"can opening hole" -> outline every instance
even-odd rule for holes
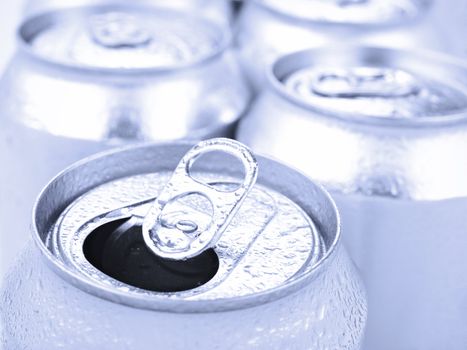
[[[243,182],[246,175],[245,172],[245,168],[240,159],[228,153],[219,151],[210,151],[199,156],[192,164],[190,168],[190,173],[191,177],[200,182],[205,183],[217,188],[219,190],[227,192],[234,191],[240,187]],[[229,181],[229,186],[216,186],[217,183],[225,183],[226,178],[216,178],[211,175],[207,178],[206,173],[207,172],[211,174],[218,173],[227,173],[236,178],[235,182]]]
[[[142,234],[142,228],[137,218],[125,218],[102,225],[92,232],[86,239],[83,246],[83,251],[86,258],[94,267],[109,276],[119,281],[138,288],[158,292],[176,292],[188,290],[201,286],[211,280],[217,272],[219,267],[219,258],[213,249],[207,250],[198,256],[184,261],[177,261],[164,259],[157,256],[145,245]]]

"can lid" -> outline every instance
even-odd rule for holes
[[[363,120],[389,120],[410,121],[422,120],[455,114],[464,111],[467,107],[467,91],[462,85],[441,72],[442,68],[434,66],[430,71],[429,61],[417,63],[417,58],[406,55],[403,51],[383,50],[367,48],[356,49],[338,51],[346,53],[345,57],[332,50],[302,52],[286,56],[278,60],[273,69],[273,79],[276,85],[301,104],[313,109],[318,110],[327,115],[335,115],[347,118],[351,116]],[[334,53],[340,57],[332,57]],[[383,57],[383,51],[388,55]]]
[[[358,25],[385,25],[408,21],[418,17],[427,11],[431,4],[431,0],[397,0],[393,1],[379,0],[291,0],[287,1],[277,0],[255,0],[265,5],[287,15],[318,22],[349,24]]]
[[[93,186],[85,185],[86,190],[78,196],[70,199],[64,209],[61,199],[52,198],[63,184],[82,186],[83,174],[114,162],[120,163],[132,153],[137,153],[141,163],[148,163],[147,155],[142,148],[135,148],[104,158],[98,164],[91,161],[71,170],[74,174],[63,174],[43,192],[36,207],[36,228],[39,235],[39,246],[53,265],[68,279],[85,290],[106,298],[144,307],[174,311],[171,302],[188,302],[183,309],[206,311],[236,308],[261,303],[302,286],[327,259],[338,240],[339,226],[336,209],[326,193],[303,176],[282,165],[259,158],[260,169],[257,184],[252,186],[254,172],[246,166],[243,182],[225,154],[215,154],[214,158],[198,160],[194,176],[175,192],[171,191],[180,175],[177,171],[173,174],[166,164],[173,164],[174,159],[152,159],[156,163],[150,173],[140,167],[122,177],[117,171],[107,176]],[[200,249],[193,243],[189,249],[173,250],[171,246],[153,247],[158,233],[145,237],[146,221],[153,222],[156,217],[168,222],[171,229],[181,231],[194,242],[201,240],[207,243]],[[233,140],[208,140],[211,145],[228,144],[245,153],[246,148]],[[150,155],[158,148],[158,154],[171,154],[171,147],[153,146]],[[232,211],[230,204],[219,200],[231,196],[236,199],[237,207]],[[164,205],[158,216],[152,215],[162,201]],[[199,145],[187,153],[189,158],[200,150]],[[175,195],[175,201],[166,201],[167,193]],[[48,218],[39,213],[54,213],[54,219]],[[179,165],[181,170],[187,165],[185,157]],[[213,227],[218,234],[210,235],[209,227]],[[226,216],[219,222],[216,212]],[[141,280],[135,277],[136,271],[142,275]],[[172,285],[170,278],[178,279]],[[128,164],[127,170],[136,164]],[[57,205],[62,209],[49,207]],[[168,232],[162,231],[162,238]],[[208,232],[208,238],[202,236]]]
[[[133,69],[170,69],[194,64],[213,56],[225,47],[227,36],[223,26],[203,18],[190,15],[186,12],[159,8],[132,7],[119,5],[109,5],[106,6],[87,7],[50,12],[30,18],[21,27],[19,32],[21,41],[33,54],[49,61],[74,66],[93,68],[128,70]]]

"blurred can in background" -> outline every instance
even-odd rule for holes
[[[184,139],[201,139],[214,136],[230,135],[236,123],[249,103],[249,92],[229,49],[229,30],[212,22],[183,12],[147,8],[104,6],[50,12],[27,20],[19,30],[19,48],[0,83],[0,157],[5,167],[0,176],[1,187],[0,198],[8,198],[8,202],[2,200],[0,208],[1,252],[0,271],[15,253],[15,248],[22,240],[29,224],[24,218],[29,216],[32,200],[40,189],[52,175],[75,160],[100,150],[122,143]]]
[[[365,47],[308,50],[284,56],[275,63],[269,74],[269,87],[259,97],[239,127],[238,138],[257,151],[274,156],[295,166],[326,186],[333,193],[343,217],[344,240],[362,274],[368,293],[369,308],[366,349],[433,350],[442,348],[460,350],[467,345],[467,281],[465,277],[467,236],[465,217],[467,207],[467,65],[443,55],[416,54],[397,50]]]
[[[262,157],[245,156],[250,152],[234,140],[209,140],[193,148],[188,144],[172,144],[142,146],[116,151],[80,162],[60,174],[41,193],[33,213],[34,242],[30,241],[7,276],[0,298],[1,316],[5,324],[3,340],[8,349],[193,349],[332,349],[359,350],[366,319],[365,292],[356,270],[341,243],[338,212],[329,195],[305,176],[281,164]],[[164,232],[169,231],[167,238],[192,236],[191,247],[204,237],[205,230],[218,229],[218,213],[228,213],[226,228],[213,246],[186,260],[166,258],[154,254],[144,238],[146,221],[158,228],[154,231],[165,244]],[[165,253],[186,252],[177,245],[164,245]],[[163,200],[161,214],[153,222],[150,208],[157,208]],[[240,205],[234,213],[229,205],[232,198]],[[236,166],[239,159],[245,167],[244,173]],[[236,156],[237,160],[225,156],[225,152]]]
[[[252,0],[246,3],[236,25],[236,43],[238,54],[247,74],[256,90],[260,90],[266,83],[265,70],[275,59],[284,54],[325,45],[359,44],[416,49],[421,47],[434,49],[443,48],[447,39],[442,35],[438,26],[434,26],[430,18],[432,7],[432,0],[400,0],[394,1],[374,0]]]
[[[131,5],[154,6],[158,9],[162,7],[166,8],[186,11],[191,13],[209,18],[224,23],[228,23],[232,20],[233,12],[232,5],[229,0],[140,0],[133,0],[130,5],[126,0],[40,0],[26,0],[24,6],[24,12],[25,16],[31,16],[45,11],[56,10],[81,6],[110,5],[122,5],[120,6]]]

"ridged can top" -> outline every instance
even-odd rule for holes
[[[145,69],[167,69],[196,64],[214,55],[224,49],[228,36],[224,26],[204,18],[191,15],[188,12],[151,7],[137,7],[117,5],[86,7],[49,12],[29,18],[22,25],[19,32],[22,44],[33,54],[46,60],[72,66],[118,70]]]
[[[315,55],[311,51],[288,55],[279,59],[275,64],[270,75],[274,86],[297,103],[316,111],[346,119],[356,119],[367,122],[410,123],[433,122],[447,120],[452,116],[461,115],[467,111],[467,89],[461,78],[467,76],[467,70],[461,66],[451,65],[433,60],[422,61],[417,56],[401,51],[387,49],[353,48],[344,50],[317,50]],[[332,58],[333,52],[338,56]]]
[[[467,98],[466,93],[446,83],[434,80],[399,69],[388,67],[356,66],[352,65],[348,67],[317,67],[301,69],[293,73],[282,81],[288,91],[304,101],[318,108],[325,109],[329,112],[355,114],[359,113],[364,116],[383,118],[409,118],[428,117],[460,111],[467,107]]]
[[[291,0],[287,1],[277,0],[254,0],[257,2],[275,11],[277,11],[286,15],[316,22],[333,23],[360,25],[389,25],[413,20],[419,17],[425,13],[431,4],[430,0],[398,0],[394,1],[378,0]]]
[[[268,301],[305,285],[331,254],[339,238],[339,218],[333,203],[324,190],[300,174],[276,162],[258,156],[258,177],[254,185],[255,172],[251,172],[247,161],[243,176],[232,160],[214,152],[192,164],[181,161],[173,173],[175,166],[190,148],[186,145],[161,145],[132,148],[95,158],[69,169],[53,180],[40,196],[35,211],[35,224],[39,246],[50,262],[71,282],[94,294],[132,306],[171,311],[181,304],[184,310],[209,311],[240,308]],[[209,229],[222,227],[220,236],[209,236]],[[146,229],[152,226],[158,230],[155,235]],[[227,139],[227,144],[236,146],[237,142]],[[151,208],[161,209],[156,216]],[[86,178],[89,173],[94,174],[94,179]],[[203,243],[203,249],[198,249],[199,243]],[[148,220],[155,224],[147,226]],[[109,169],[100,174],[100,169]]]

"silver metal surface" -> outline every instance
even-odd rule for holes
[[[74,165],[57,176],[41,193],[34,210],[34,234],[35,246],[29,245],[11,271],[2,290],[1,306],[4,310],[6,344],[21,347],[33,343],[53,350],[58,345],[98,349],[114,339],[114,348],[137,347],[143,349],[154,348],[155,341],[162,348],[183,349],[196,344],[205,349],[225,348],[278,349],[293,345],[297,349],[319,349],[336,348],[345,343],[347,349],[359,350],[366,316],[364,292],[354,269],[339,241],[339,220],[336,208],[328,194],[302,174],[269,159],[257,157],[259,170],[257,182],[215,247],[220,263],[217,275],[205,285],[184,292],[158,293],[132,287],[102,274],[83,259],[82,241],[95,226],[123,216],[140,216],[147,212],[153,200],[164,187],[180,160],[191,148],[192,144],[165,144],[123,149],[88,159]],[[231,159],[221,154],[211,154],[196,161],[195,178],[219,188],[232,189],[232,184],[241,184],[244,174]],[[55,319],[44,336],[38,336],[43,328],[42,315],[51,313]],[[195,198],[191,209],[203,212],[206,208]],[[19,278],[23,286],[18,293],[16,286]],[[23,332],[23,324],[29,324],[27,334]],[[80,312],[70,317],[79,305]],[[78,322],[71,328],[70,319]]]
[[[432,25],[431,17],[433,9],[432,1],[405,0],[395,1],[374,0],[360,1],[295,0],[286,2],[278,0],[253,0],[246,4],[236,24],[236,44],[238,55],[249,78],[257,92],[267,85],[265,71],[277,58],[285,54],[326,45],[374,45],[383,47],[419,49],[446,50],[452,45],[445,40],[442,29]]]
[[[400,69],[367,67],[329,68],[323,68],[300,69],[289,76],[284,77],[282,81],[289,93],[308,103],[311,107],[342,115],[356,115],[372,118],[377,117],[389,119],[414,119],[435,117],[441,115],[455,114],[465,109],[467,105],[467,100],[462,86],[451,86],[423,76],[406,72]]]
[[[19,30],[21,48],[36,58],[69,67],[93,70],[100,72],[107,71],[122,74],[128,70],[134,73],[140,70],[144,72],[173,70],[198,65],[221,55],[228,45],[230,40],[228,26],[185,12],[161,8],[117,5],[96,7],[86,7],[57,11],[39,15],[25,21]]]
[[[465,223],[461,213],[467,209],[467,69],[464,63],[442,55],[432,55],[369,47],[310,50],[288,55],[278,60],[269,72],[269,87],[259,97],[239,127],[238,138],[256,151],[271,155],[298,168],[322,184],[334,194],[343,216],[344,240],[363,275],[369,294],[369,317],[365,349],[400,349],[433,350],[445,347],[462,350],[467,341],[465,303],[467,292],[464,268],[467,262],[463,250],[466,244]]]

